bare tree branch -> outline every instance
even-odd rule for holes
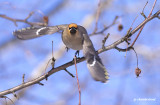
[[[96,15],[96,19],[95,28],[93,32],[93,33],[97,33],[96,32],[98,28],[97,29],[98,25],[98,21],[101,13],[101,0],[99,0],[98,4],[98,8],[96,12],[97,12]]]
[[[28,19],[32,16],[34,12],[30,12],[28,16],[24,19],[15,19],[2,14],[0,14],[0,17],[11,21],[16,25],[14,26],[18,26],[17,23],[18,22],[22,22],[30,25],[33,26],[37,25],[38,26],[44,26],[48,25],[44,22],[45,23],[37,22],[33,23],[35,22],[29,22]]]
[[[0,97],[1,97],[8,94],[12,93],[27,87],[35,84],[39,84],[40,81],[45,80],[46,76],[49,76],[59,71],[63,70],[68,67],[74,65],[74,62],[72,61],[69,62],[64,64],[58,67],[54,68],[53,68],[45,74],[30,81],[26,82],[14,87],[7,90],[1,91],[0,93]],[[148,22],[155,18],[158,18],[159,19],[160,10],[155,13],[155,14],[148,18],[143,21],[143,22],[130,32],[120,39],[109,45],[104,48],[104,49],[102,48],[98,50],[98,53],[102,53],[103,52],[111,49],[116,48],[116,46],[123,42],[130,37],[142,27]],[[79,63],[85,60],[85,59],[86,58],[82,57],[78,59],[77,62],[78,63]]]
[[[100,53],[101,53],[110,49],[113,49],[114,48],[121,43],[125,41],[129,38],[142,27],[148,22],[155,18],[158,18],[159,19],[160,10],[158,11],[153,15],[150,17],[146,19],[134,29],[130,32],[125,35],[125,36],[111,44],[102,49],[102,48],[98,50],[99,52]]]
[[[100,30],[102,31],[91,33],[93,34],[89,34],[89,36],[98,35],[98,34],[102,34],[108,29],[114,25],[116,24],[116,20],[118,19],[118,16],[116,16],[112,23],[113,24],[108,25],[110,26],[104,27],[104,29]]]
[[[133,46],[137,40],[144,27],[145,26],[141,27],[141,28],[138,34],[133,42],[131,46],[133,47]],[[155,1],[152,8],[150,13],[148,17],[144,19],[146,19],[150,17],[155,6],[157,0],[155,0]],[[142,12],[144,15],[143,11]],[[146,5],[145,4],[145,6],[146,6]],[[144,9],[143,8],[143,10],[144,10]]]

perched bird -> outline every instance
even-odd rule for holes
[[[66,46],[67,47],[76,50],[83,50],[84,57],[86,58],[87,66],[92,76],[96,81],[100,81],[104,83],[109,79],[109,76],[107,71],[103,64],[94,47],[90,39],[86,30],[83,26],[78,25],[74,23],[70,24],[67,24],[54,26],[38,27],[34,27],[22,28],[21,30],[17,30],[12,33],[18,38],[22,40],[32,39],[38,37],[45,35],[52,34],[58,31],[62,30],[62,38],[63,42]]]

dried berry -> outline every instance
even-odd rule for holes
[[[49,16],[44,16],[43,19],[44,23],[48,24],[48,20],[49,22],[48,17]]]
[[[121,24],[118,25],[118,29],[120,32],[123,28],[123,25]]]
[[[138,78],[141,73],[141,69],[138,68],[138,66],[135,70],[135,73],[137,77]]]

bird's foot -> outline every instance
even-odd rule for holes
[[[70,50],[68,49],[70,48],[66,47],[67,52]]]
[[[75,57],[77,58],[79,58],[79,51],[78,49],[75,53]],[[78,57],[77,56],[78,54]]]

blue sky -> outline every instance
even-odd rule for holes
[[[115,105],[119,104],[124,105],[158,105],[160,102],[160,88],[159,63],[160,56],[159,54],[160,50],[159,43],[160,39],[159,34],[160,21],[158,19],[154,19],[145,26],[135,45],[135,49],[137,52],[139,59],[139,68],[143,70],[140,78],[136,78],[134,71],[136,67],[136,59],[134,51],[124,52],[119,52],[114,49],[101,53],[100,56],[110,75],[110,81],[106,84],[94,81],[90,75],[86,66],[86,62],[82,62],[77,65],[82,95],[82,105]],[[61,38],[61,34],[57,33],[53,35],[48,35],[35,39],[25,41],[16,39],[12,34],[14,30],[30,26],[24,23],[17,23],[19,27],[15,27],[14,23],[8,20],[0,18],[0,78],[0,82],[3,83],[0,87],[0,91],[6,90],[22,83],[22,75],[25,74],[26,80],[32,76],[36,77],[43,73],[38,74],[41,70],[43,71],[46,66],[46,62],[51,58],[52,40],[54,41],[54,53],[57,60],[55,66],[59,66],[73,59],[75,51],[73,50],[65,51]],[[30,1],[26,0],[0,0],[0,7],[1,11],[0,14],[4,14],[10,17],[21,19],[26,18],[31,11],[35,11],[35,14],[28,20],[31,22],[35,22],[42,21],[42,13],[47,16],[49,16],[49,24],[50,26],[54,25],[76,23],[82,25],[87,29],[88,33],[92,33],[95,26],[95,15],[97,8],[98,0],[49,0],[51,1],[39,0]],[[15,104],[19,105],[73,105],[78,104],[78,92],[76,78],[73,78],[63,71],[60,71],[49,77],[48,81],[43,80],[42,82],[45,86],[34,85],[26,89],[27,89],[24,95],[17,100]],[[107,30],[105,34],[109,33],[111,34],[106,43],[108,45],[124,36],[127,32],[136,16],[139,15],[134,24],[133,29],[145,19],[140,14],[147,0],[113,0],[109,1],[102,0],[104,7],[98,23],[98,30],[102,30],[104,25],[109,26],[117,15],[121,17],[117,20],[118,24],[123,24],[124,28],[121,32],[119,32],[116,25]],[[96,36],[92,36],[91,39],[96,49],[100,49],[102,45],[103,35],[98,35]],[[146,15],[148,15],[152,7],[154,0],[150,0],[144,11]],[[157,100],[155,101],[133,101],[138,98],[152,98]],[[66,69],[72,73],[76,74],[74,65]],[[154,13],[160,9],[159,7],[160,1],[158,1],[153,12]],[[61,8],[55,11],[56,7],[62,3],[63,1],[64,3]],[[131,38],[131,42],[133,41],[137,34],[136,32]],[[126,48],[127,44],[121,44],[119,47]],[[6,101],[4,99],[0,99],[1,104]],[[12,94],[8,95],[8,97],[13,98]],[[15,92],[17,94],[25,89]],[[82,51],[79,56],[83,56]],[[51,69],[49,66],[47,70]]]

